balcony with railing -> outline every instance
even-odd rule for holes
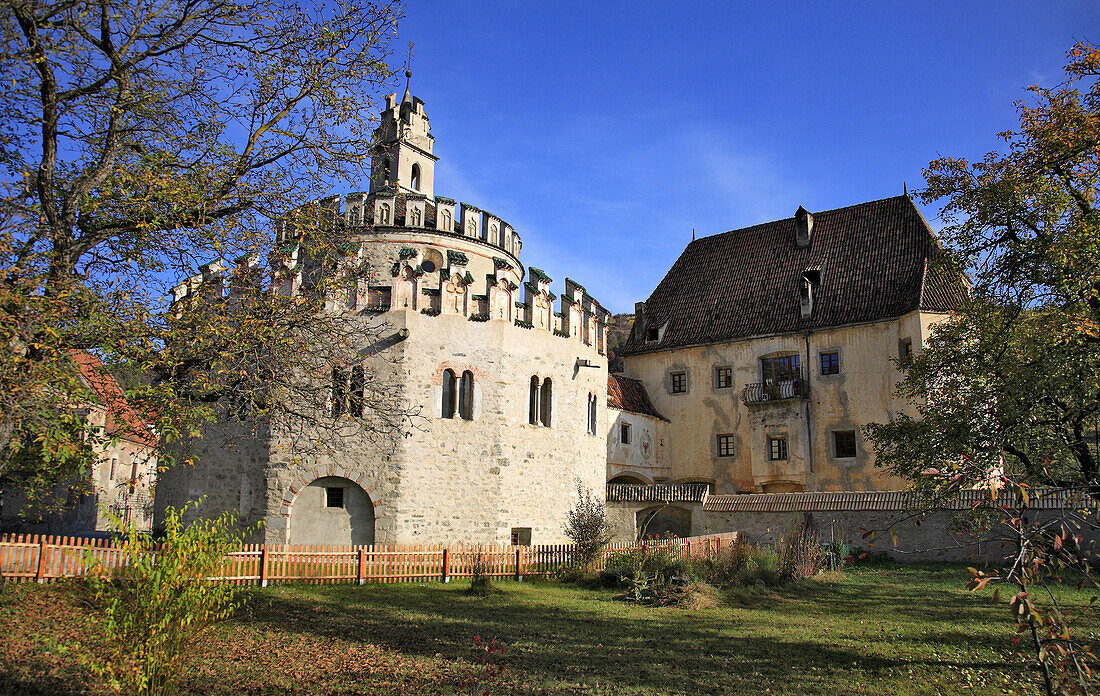
[[[741,391],[741,400],[747,405],[762,404],[793,399],[805,399],[809,397],[810,388],[809,381],[802,376],[790,379],[771,380],[758,383],[749,384]]]

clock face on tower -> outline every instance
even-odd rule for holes
[[[641,447],[643,460],[648,461],[652,455],[652,440],[648,430],[644,430],[641,439]]]

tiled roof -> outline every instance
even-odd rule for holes
[[[687,502],[704,503],[708,497],[708,485],[704,483],[668,484],[649,485],[627,484],[607,484],[606,489],[606,499],[610,502]]]
[[[942,257],[942,247],[913,202],[905,195],[813,214],[811,242],[807,248],[797,247],[794,217],[702,238],[690,243],[646,302],[645,322],[637,320],[623,350],[627,354],[762,335],[770,335],[886,319],[920,309],[926,311],[948,311],[957,307],[965,291],[964,278],[928,261]],[[801,317],[799,295],[804,271],[820,271],[820,280],[813,292],[813,311],[806,320]],[[645,342],[645,326],[665,326],[659,341]]]
[[[92,390],[107,413],[106,431],[108,435],[117,436],[121,439],[150,447],[156,447],[158,442],[156,436],[128,403],[121,389],[110,372],[96,356],[83,351],[72,351],[72,357],[82,376]]]
[[[770,512],[775,513],[829,511],[896,511],[915,510],[928,502],[918,494],[905,491],[872,491],[868,492],[826,492],[724,495],[709,495],[704,503],[703,510],[718,512]],[[1014,506],[1017,502],[1011,494],[1002,491],[995,501],[987,490],[965,490],[936,501],[937,507],[952,510],[967,510],[980,507]],[[1058,509],[1080,507],[1096,508],[1096,502],[1071,491],[1036,489],[1029,493],[1029,507],[1036,509]]]
[[[649,397],[644,385],[641,381],[609,373],[608,378],[608,407],[629,412],[653,416],[662,420],[669,421],[656,410]]]

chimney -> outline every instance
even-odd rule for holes
[[[799,207],[795,214],[796,232],[796,243],[799,248],[805,248],[810,245],[813,226],[813,215],[802,206]]]

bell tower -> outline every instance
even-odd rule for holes
[[[421,99],[412,96],[409,87],[411,71],[406,70],[406,90],[399,105],[396,94],[386,95],[386,108],[381,114],[381,122],[374,134],[375,145],[372,154],[370,193],[389,187],[423,195],[430,199],[434,199],[434,164],[438,158],[433,154],[434,138],[430,133],[430,125]]]

